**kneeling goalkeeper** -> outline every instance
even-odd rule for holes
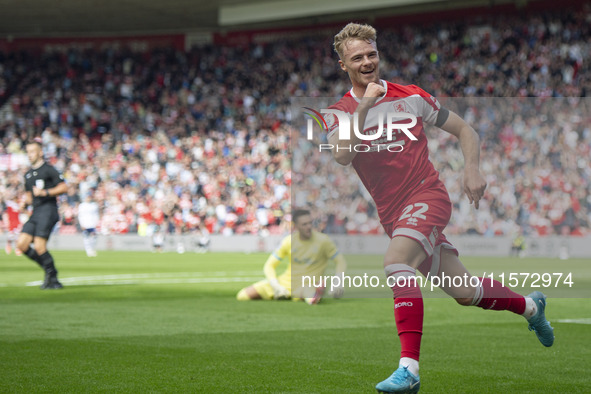
[[[336,263],[336,275],[342,276],[346,269],[346,262],[331,239],[325,234],[313,230],[311,214],[308,210],[298,209],[293,212],[294,233],[285,237],[278,248],[270,255],[265,264],[264,271],[266,278],[237,292],[237,299],[241,301],[254,300],[290,299],[297,300],[303,299],[310,304],[317,304],[323,296],[326,285],[322,279],[330,260]],[[279,277],[276,271],[280,261],[288,260],[288,267]],[[303,287],[302,277],[314,278],[310,281],[315,284],[315,288]],[[343,295],[343,286],[332,290],[333,297],[338,298]]]

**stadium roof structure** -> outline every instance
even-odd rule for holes
[[[40,0],[0,0],[0,38],[92,35],[152,33],[174,33],[196,31],[220,32],[248,28],[273,27],[297,24],[303,26],[355,18],[371,18],[377,16],[446,10],[457,8],[506,4],[521,6],[538,0],[343,0],[336,1],[324,0],[119,0],[62,0],[51,2]]]

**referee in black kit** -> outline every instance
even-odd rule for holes
[[[30,218],[24,225],[17,241],[17,247],[28,257],[40,265],[45,272],[45,278],[41,289],[59,289],[63,287],[56,276],[58,272],[55,267],[53,258],[47,250],[47,241],[54,226],[59,220],[56,196],[67,192],[67,186],[62,177],[55,168],[45,162],[43,157],[42,144],[38,137],[26,144],[26,152],[32,168],[25,174],[25,205],[33,205],[33,212]]]

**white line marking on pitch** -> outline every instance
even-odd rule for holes
[[[156,273],[143,273],[129,274],[107,275],[90,276],[80,277],[74,277],[60,278],[60,282],[66,282],[70,280],[77,281],[108,280],[131,279],[165,278],[172,278],[205,277],[212,277],[221,276],[219,277],[250,275],[255,275],[260,274],[260,271],[237,271],[233,272],[218,271],[214,272],[178,272]]]
[[[214,283],[247,282],[262,280],[262,275],[260,271],[237,271],[233,272],[217,271],[215,272],[179,272],[157,273],[144,273],[130,274],[71,277],[60,278],[61,282],[66,285],[98,285],[151,284],[170,284],[193,283]],[[25,283],[25,286],[40,286],[44,281],[33,281]],[[4,287],[15,286],[0,282],[0,287]]]
[[[176,279],[172,278],[154,279],[141,279],[133,280],[134,279],[115,280],[75,281],[70,281],[66,283],[69,286],[82,286],[105,285],[143,285],[166,284],[198,283],[219,283],[242,282],[252,282],[260,280],[260,277],[253,278],[243,277],[239,277],[237,278],[184,278]],[[40,286],[44,281],[37,281],[35,282],[27,282],[26,286]],[[60,279],[63,284],[67,282],[64,281]]]
[[[583,318],[579,319],[561,319],[555,321],[558,323],[565,323],[582,324],[591,325],[591,318]]]
[[[76,279],[74,278],[65,278],[64,280],[60,279],[61,282],[70,286],[97,285],[124,285],[147,284],[168,284],[213,283],[247,282],[252,282],[260,280],[262,277],[234,277],[232,278],[179,278],[145,279],[101,280],[96,280],[82,281],[70,280],[66,281],[65,279]],[[40,286],[44,281],[36,281],[34,282],[27,282],[25,286]]]

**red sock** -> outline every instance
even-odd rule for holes
[[[391,281],[396,278],[395,284],[392,288],[394,296],[394,312],[397,329],[401,345],[401,357],[408,357],[418,361],[420,353],[420,346],[422,334],[424,312],[422,295],[415,278],[415,270],[405,265],[400,264],[397,264],[386,267],[386,273],[393,278],[389,280]]]
[[[415,298],[397,297],[394,299],[395,305],[394,313],[398,333],[401,345],[401,357],[408,357],[419,361],[421,339],[422,337],[423,315],[423,298]],[[422,296],[417,287],[419,297]]]
[[[479,278],[481,285],[477,290],[473,304],[484,309],[499,310],[508,310],[517,314],[523,314],[526,308],[525,297],[519,294],[514,292],[507,287],[503,287],[500,282],[486,278]]]

